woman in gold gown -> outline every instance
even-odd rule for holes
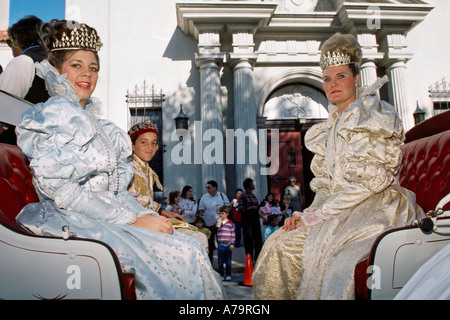
[[[285,225],[271,236],[266,242],[255,266],[253,277],[253,292],[256,299],[354,299],[354,281],[353,277],[355,265],[366,257],[376,237],[385,230],[410,224],[416,217],[424,214],[416,204],[414,194],[397,183],[395,175],[401,163],[400,147],[404,139],[404,130],[393,106],[379,99],[375,93],[387,79],[380,79],[357,95],[360,78],[358,67],[361,61],[361,49],[353,35],[335,34],[323,44],[321,55],[321,67],[323,71],[323,87],[329,101],[329,116],[327,121],[314,126],[305,134],[305,146],[315,154],[310,167],[315,176],[310,185],[315,195],[313,203],[301,213],[297,212],[295,217],[286,220]]]

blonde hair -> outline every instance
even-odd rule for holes
[[[359,67],[361,63],[362,59],[362,52],[361,47],[355,37],[351,34],[346,34],[336,33],[327,40],[325,42],[322,47],[321,52],[321,56],[325,55],[329,52],[339,52],[342,54],[349,55],[351,60],[352,64],[349,65],[355,75],[359,73]],[[354,69],[350,66],[354,65],[355,67]]]

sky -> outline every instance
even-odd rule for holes
[[[54,18],[59,19],[65,19],[65,0],[43,0],[39,1],[33,0],[10,0],[10,8],[9,25],[12,25],[25,16],[30,15],[34,15],[36,16],[45,22],[47,22]]]

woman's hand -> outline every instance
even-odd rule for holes
[[[302,213],[298,211],[294,212],[292,217],[286,219],[284,224],[282,227],[283,230],[289,231],[293,230],[301,226],[314,226],[323,222],[323,220],[317,217],[315,213],[313,212],[304,212]]]
[[[135,223],[131,224],[132,226],[136,226],[140,227],[157,232],[172,234],[173,232],[173,227],[171,222],[166,218],[162,216],[161,216],[144,215],[144,216],[136,218],[136,219]]]
[[[178,213],[173,212],[165,210],[162,210],[161,213],[161,215],[170,219],[176,219],[182,221],[184,221],[184,218]]]
[[[282,227],[283,230],[290,231],[296,229],[298,227],[297,222],[297,220],[293,217],[285,219],[284,224]]]
[[[295,230],[295,229],[299,227],[303,224],[301,218],[300,220],[300,215],[303,213],[296,211],[295,210],[292,216],[292,217],[286,219],[284,224],[282,228],[283,229],[287,231]]]

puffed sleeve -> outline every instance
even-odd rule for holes
[[[321,207],[322,219],[335,215],[362,202],[373,194],[381,192],[391,185],[394,180],[394,176],[400,165],[402,156],[400,147],[404,139],[404,134],[402,126],[393,106],[376,99],[367,99],[361,106],[357,106],[351,109],[349,114],[344,117],[342,125],[338,128],[338,132],[343,140],[342,147],[339,152],[341,159],[336,159],[343,167],[343,178],[345,182],[343,189],[327,199]]]
[[[330,195],[329,189],[330,177],[325,162],[325,151],[329,129],[327,123],[323,122],[315,125],[308,130],[305,135],[305,144],[308,149],[314,153],[314,156],[311,163],[311,170],[314,176],[310,184],[311,190],[316,193],[314,199],[309,207],[303,211],[314,211],[321,207],[324,202]]]
[[[365,107],[358,110],[360,121],[356,121],[354,116],[343,128],[342,135],[347,143],[346,158],[346,177],[347,181],[363,185],[375,193],[379,192],[383,190],[392,183],[395,174],[401,164],[402,156],[400,147],[404,140],[404,134],[401,122],[396,113],[394,107],[382,101],[372,106],[367,114],[363,114]]]
[[[60,96],[51,97],[46,103],[38,104],[26,111],[16,129],[18,138],[18,145],[30,160],[30,167],[33,173],[33,182],[42,200],[46,198],[52,199],[59,208],[80,213],[90,217],[112,223],[125,224],[134,222],[138,213],[123,203],[128,196],[123,192],[123,188],[126,192],[126,181],[129,177],[127,170],[119,161],[119,174],[121,187],[117,196],[111,191],[92,191],[87,182],[106,173],[98,171],[98,165],[95,158],[98,153],[92,151],[92,141],[97,134],[91,118],[80,106]],[[124,147],[119,143],[115,148],[119,150]]]

